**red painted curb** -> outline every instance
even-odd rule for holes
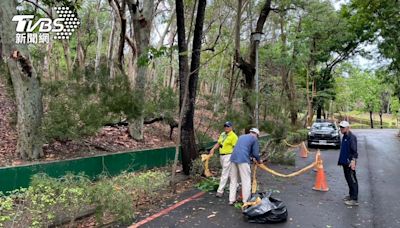
[[[128,227],[131,228],[136,228],[149,222],[159,217],[169,213],[170,212],[178,207],[199,197],[205,194],[205,192],[200,192],[190,197],[175,204],[163,210],[158,213],[146,218],[147,219],[141,220],[141,221],[130,226]]]

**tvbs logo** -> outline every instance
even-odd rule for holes
[[[72,34],[78,27],[80,23],[79,20],[71,10],[67,7],[56,7],[54,11],[58,14],[58,18],[53,19],[47,18],[42,18],[35,20],[35,15],[17,15],[12,18],[12,21],[17,22],[16,29],[16,43],[19,44],[46,43],[49,43],[50,39],[50,33],[54,33],[53,39],[60,40],[69,39]]]
[[[58,18],[54,20],[54,21],[48,18],[41,18],[35,23],[33,23],[34,15],[17,15],[12,18],[12,21],[16,21],[17,23],[16,32],[33,32],[37,27],[39,32],[60,32],[64,29],[63,18]]]

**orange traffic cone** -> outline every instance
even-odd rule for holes
[[[304,141],[303,141],[300,148],[300,157],[305,158],[309,157],[308,156],[308,150],[306,146],[305,145]]]
[[[314,185],[313,190],[320,191],[329,191],[329,188],[327,184],[325,173],[323,167],[323,162],[320,156],[319,159],[317,162],[317,167],[316,180]]]

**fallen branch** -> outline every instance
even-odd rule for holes
[[[170,127],[170,130],[169,139],[172,140],[173,129],[178,127],[178,123],[174,120],[166,119],[166,118],[162,116],[151,119],[145,119],[144,122],[145,125],[149,125],[154,123],[163,121],[167,123]],[[128,126],[128,124],[129,124],[127,120],[123,120],[115,123],[109,123],[103,125],[105,126],[113,127],[124,126]]]

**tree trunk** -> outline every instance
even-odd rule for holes
[[[306,89],[307,107],[307,114],[306,123],[306,127],[310,127],[312,123],[313,115],[313,107],[312,103],[313,98],[312,93],[313,92],[310,92],[309,88],[310,78],[309,71],[307,68],[306,81]],[[311,95],[309,94],[311,93]]]
[[[82,37],[84,28],[82,26],[78,29],[77,36],[77,54],[78,68],[79,72],[83,72],[85,65],[85,53],[83,48]],[[79,73],[80,78],[82,75],[82,80],[85,74]],[[76,69],[75,67],[74,69]]]
[[[117,27],[116,24],[116,17],[115,12],[111,10],[111,20],[112,18],[111,25],[111,30],[109,38],[108,46],[107,59],[107,65],[110,69],[112,64],[112,60],[114,45],[114,39],[116,31],[115,31]]]
[[[101,6],[102,2],[102,0],[99,0],[96,6],[96,12],[94,20],[95,28],[97,32],[97,43],[96,48],[95,67],[95,74],[98,74],[100,65],[101,52],[103,36],[103,29],[101,29],[99,23],[99,19],[98,19]]]
[[[47,80],[51,81],[50,71],[51,67],[51,55],[52,45],[53,45],[51,40],[46,46],[46,49],[47,55],[44,56],[43,65],[44,65],[43,70],[43,78]]]
[[[381,110],[379,113],[380,121],[380,127],[382,130],[383,126],[382,115],[383,114]]]
[[[370,124],[371,128],[374,128],[373,119],[373,115],[372,117],[373,113],[372,111],[369,111],[370,115]]]
[[[203,28],[205,12],[206,4],[206,0],[199,0],[198,5],[195,24],[193,35],[191,63],[190,67],[189,78],[189,91],[187,103],[183,105],[187,106],[187,107],[183,116],[181,142],[182,140],[182,154],[189,158],[186,159],[186,163],[183,167],[185,174],[189,174],[190,169],[192,160],[198,157],[198,152],[196,143],[195,139],[194,122],[194,114],[197,88],[199,71],[200,63],[201,47],[201,43],[203,35]]]
[[[66,62],[67,70],[67,75],[68,73],[67,77],[68,79],[71,75],[72,69],[71,70],[72,66],[72,61],[71,56],[70,49],[68,41],[64,40],[62,42],[64,54],[64,57]]]
[[[15,3],[14,1],[0,1],[0,28],[1,26],[0,34],[2,42],[2,53],[7,56],[6,63],[12,80],[17,106],[17,130],[18,134],[17,147],[17,151],[20,155],[22,159],[36,159],[43,155],[42,144],[40,134],[40,130],[43,112],[42,99],[42,95],[38,76],[34,68],[31,63],[27,46],[15,44],[15,26],[12,22],[12,17],[17,14]]]
[[[118,2],[119,1],[113,0],[109,0],[109,3],[112,8],[112,14],[114,19],[112,29],[110,36],[109,45],[108,58],[109,62],[110,76],[111,79],[115,78],[117,74],[124,74],[123,65],[123,50],[125,39],[126,26],[125,9],[125,1],[122,1],[121,7]]]
[[[183,170],[187,176],[190,172],[190,150],[191,149],[187,150],[187,146],[193,145],[182,140],[183,134],[187,133],[187,129],[184,133],[183,125],[183,121],[187,106],[188,100],[187,98],[189,85],[188,79],[191,75],[188,74],[189,70],[188,61],[188,46],[186,42],[185,19],[184,9],[184,5],[183,0],[176,0],[176,9],[177,25],[178,43],[178,47],[179,57],[178,55],[179,63],[179,105],[182,115],[180,116],[181,120],[178,122],[181,126],[179,130],[181,136],[179,140],[182,145],[181,154],[182,158]],[[186,146],[182,147],[185,142]]]
[[[189,175],[192,161],[194,159],[198,156],[197,145],[196,146],[194,127],[194,113],[199,70],[201,49],[201,42],[203,34],[203,28],[206,4],[206,0],[199,0],[193,37],[193,49],[191,63],[190,74],[188,74],[188,68],[187,46],[185,34],[184,5],[182,0],[176,0],[176,9],[178,38],[179,60],[180,95],[180,107],[182,111],[181,136],[180,140],[182,147],[182,160],[183,170],[186,175]],[[185,86],[187,83],[188,79],[188,93],[185,93]]]
[[[321,105],[318,104],[317,109],[317,119],[323,119],[321,118],[322,116],[322,109]]]
[[[288,99],[288,103],[290,115],[291,123],[293,125],[295,125],[297,120],[297,109],[295,101],[296,96],[295,93],[295,87],[293,78],[291,74],[291,65],[292,65],[289,61],[289,64],[283,64],[282,66],[281,73],[283,88]],[[287,55],[287,36],[285,32],[285,29],[286,23],[284,19],[284,15],[280,14],[280,28],[281,32],[282,50],[282,56],[285,58]],[[293,51],[291,58],[292,63],[293,62],[295,61],[295,57],[296,47],[295,48],[294,46]]]
[[[243,5],[242,0],[238,0],[237,12],[235,24],[235,54],[237,57],[237,59],[240,55],[240,33],[241,25],[242,7]]]
[[[135,91],[139,97],[145,98],[145,87],[147,82],[148,64],[140,64],[140,59],[148,59],[148,50],[150,39],[150,34],[152,26],[153,15],[154,7],[154,0],[143,1],[143,4],[139,4],[139,1],[129,0],[128,2],[128,6],[131,16],[134,32],[134,36],[136,43],[136,49],[137,59],[139,60],[135,66],[136,77],[135,82]],[[130,135],[136,140],[143,140],[143,125],[144,117],[142,112],[137,118],[130,120],[129,129]],[[145,103],[145,100],[142,102]]]

